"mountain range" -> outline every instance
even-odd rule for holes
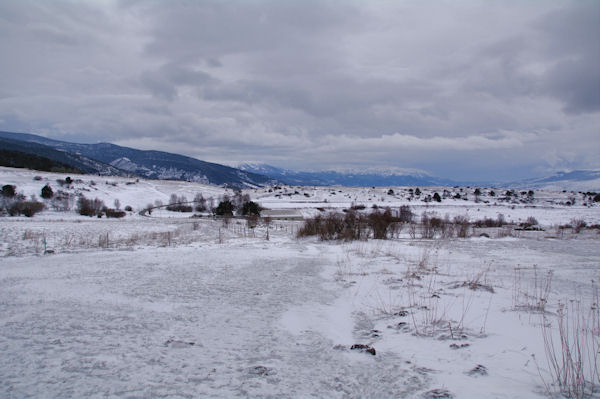
[[[334,171],[295,171],[259,163],[243,163],[232,167],[203,161],[182,155],[159,151],[145,151],[108,143],[82,144],[56,140],[32,134],[0,131],[0,160],[7,166],[16,166],[14,160],[26,153],[27,162],[31,162],[30,156],[36,156],[39,162],[34,163],[47,165],[50,159],[58,170],[68,168],[90,174],[122,176],[135,176],[152,179],[180,180],[242,188],[281,184],[311,186],[450,186],[463,185],[503,187],[519,187],[561,189],[584,191],[600,191],[600,170],[582,170],[557,173],[551,176],[500,183],[477,183],[461,182],[435,177],[423,171],[399,168]]]
[[[261,186],[280,183],[269,177],[218,164],[203,161],[190,157],[159,151],[145,151],[116,145],[108,143],[88,144],[81,144],[55,140],[31,134],[0,132],[0,144],[4,147],[27,153],[45,157],[57,161],[68,164],[86,173],[123,176],[131,175],[152,179],[179,180],[196,182],[217,185],[227,185],[240,188]]]
[[[448,179],[443,179],[434,177],[422,171],[414,170],[403,170],[398,168],[384,169],[367,169],[359,171],[350,170],[342,171],[335,171],[301,172],[278,168],[270,165],[251,163],[243,163],[236,166],[238,168],[245,171],[266,175],[290,185],[332,186],[331,185],[367,187],[368,186],[447,186],[456,185],[457,183]]]

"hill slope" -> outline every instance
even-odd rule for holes
[[[88,144],[80,144],[54,140],[35,135],[6,132],[0,132],[0,137],[23,142],[46,146],[64,152],[89,158],[111,166],[115,171],[114,175],[122,175],[127,172],[145,178],[192,181],[201,183],[219,185],[227,185],[235,187],[247,187],[267,185],[277,183],[271,178],[222,165],[203,161],[190,157],[159,151],[145,151],[116,145],[108,143]]]
[[[13,152],[14,155],[23,154],[27,154],[32,157],[37,158],[42,157],[59,164],[66,168],[71,168],[85,173],[105,175],[126,176],[128,173],[106,163],[89,158],[83,155],[60,150],[38,142],[30,142],[8,138],[4,138],[0,134],[0,146],[3,150]],[[24,164],[15,159],[12,165],[4,165],[7,166],[18,166],[14,163],[21,163],[21,167],[28,167],[36,170],[35,165],[39,163],[31,159],[29,164]]]

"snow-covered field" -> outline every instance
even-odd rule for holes
[[[76,182],[62,189],[101,199],[110,207],[116,199],[134,209],[122,219],[91,218],[47,209],[31,218],[0,216],[0,398],[120,397],[137,398],[157,397],[190,398],[206,397],[457,398],[544,398],[560,390],[554,384],[551,348],[561,357],[558,320],[568,321],[579,337],[584,371],[593,384],[598,384],[599,334],[597,282],[600,278],[600,252],[598,228],[584,228],[579,232],[557,228],[578,218],[589,225],[600,224],[600,206],[581,193],[536,191],[532,200],[520,194],[509,201],[499,201],[505,190],[481,188],[482,195],[476,199],[471,188],[447,188],[448,196],[461,193],[461,199],[445,198],[439,203],[422,200],[445,188],[421,188],[421,196],[411,196],[406,188],[318,188],[288,187],[245,190],[253,200],[272,210],[287,209],[308,217],[356,205],[397,207],[408,204],[417,216],[424,211],[474,220],[501,215],[517,224],[531,216],[537,219],[544,231],[531,231],[479,229],[470,238],[413,239],[406,229],[394,239],[345,242],[322,242],[315,238],[295,238],[302,221],[279,220],[251,229],[242,218],[227,223],[206,216],[191,218],[189,214],[155,210],[150,217],[137,214],[148,204],[167,203],[172,193],[192,199],[198,192],[215,200],[231,190],[198,184],[72,175]],[[57,193],[64,175],[0,168],[0,184],[16,184],[18,193],[40,196],[40,188],[48,182]]]

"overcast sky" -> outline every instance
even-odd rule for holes
[[[32,133],[75,142],[106,141],[137,148],[171,151],[218,163],[253,161],[302,170],[378,167],[417,168],[445,178],[501,180],[543,175],[562,169],[600,168],[600,1],[512,1],[382,1],[263,0],[213,1],[118,1],[0,0],[0,130]]]

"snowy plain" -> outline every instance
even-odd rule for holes
[[[600,278],[599,229],[587,228],[577,232],[559,227],[579,218],[589,225],[600,224],[600,206],[579,193],[535,190],[534,200],[497,201],[505,190],[482,188],[483,195],[475,201],[474,188],[420,188],[422,196],[409,195],[409,187],[375,188],[315,187],[256,188],[243,191],[265,208],[294,210],[307,217],[360,205],[396,208],[407,204],[417,216],[424,212],[478,219],[502,215],[517,225],[532,215],[544,231],[477,229],[469,238],[412,238],[406,229],[392,239],[342,242],[295,237],[302,221],[278,219],[251,229],[242,218],[228,222],[157,209],[145,217],[137,213],[149,204],[167,203],[171,193],[191,199],[198,193],[215,200],[233,190],[193,183],[90,176],[71,176],[77,181],[63,190],[134,208],[122,219],[91,218],[48,209],[30,218],[0,216],[0,398],[120,397],[135,398],[262,397],[405,398],[528,398],[561,397],[553,381],[544,338],[544,325],[556,339],[559,306],[580,306],[590,326],[584,362],[596,385],[598,356],[597,283]],[[0,184],[15,184],[19,193],[40,196],[40,188],[48,182],[56,192],[63,175],[0,167]],[[445,189],[450,193],[440,203],[421,200]]]

